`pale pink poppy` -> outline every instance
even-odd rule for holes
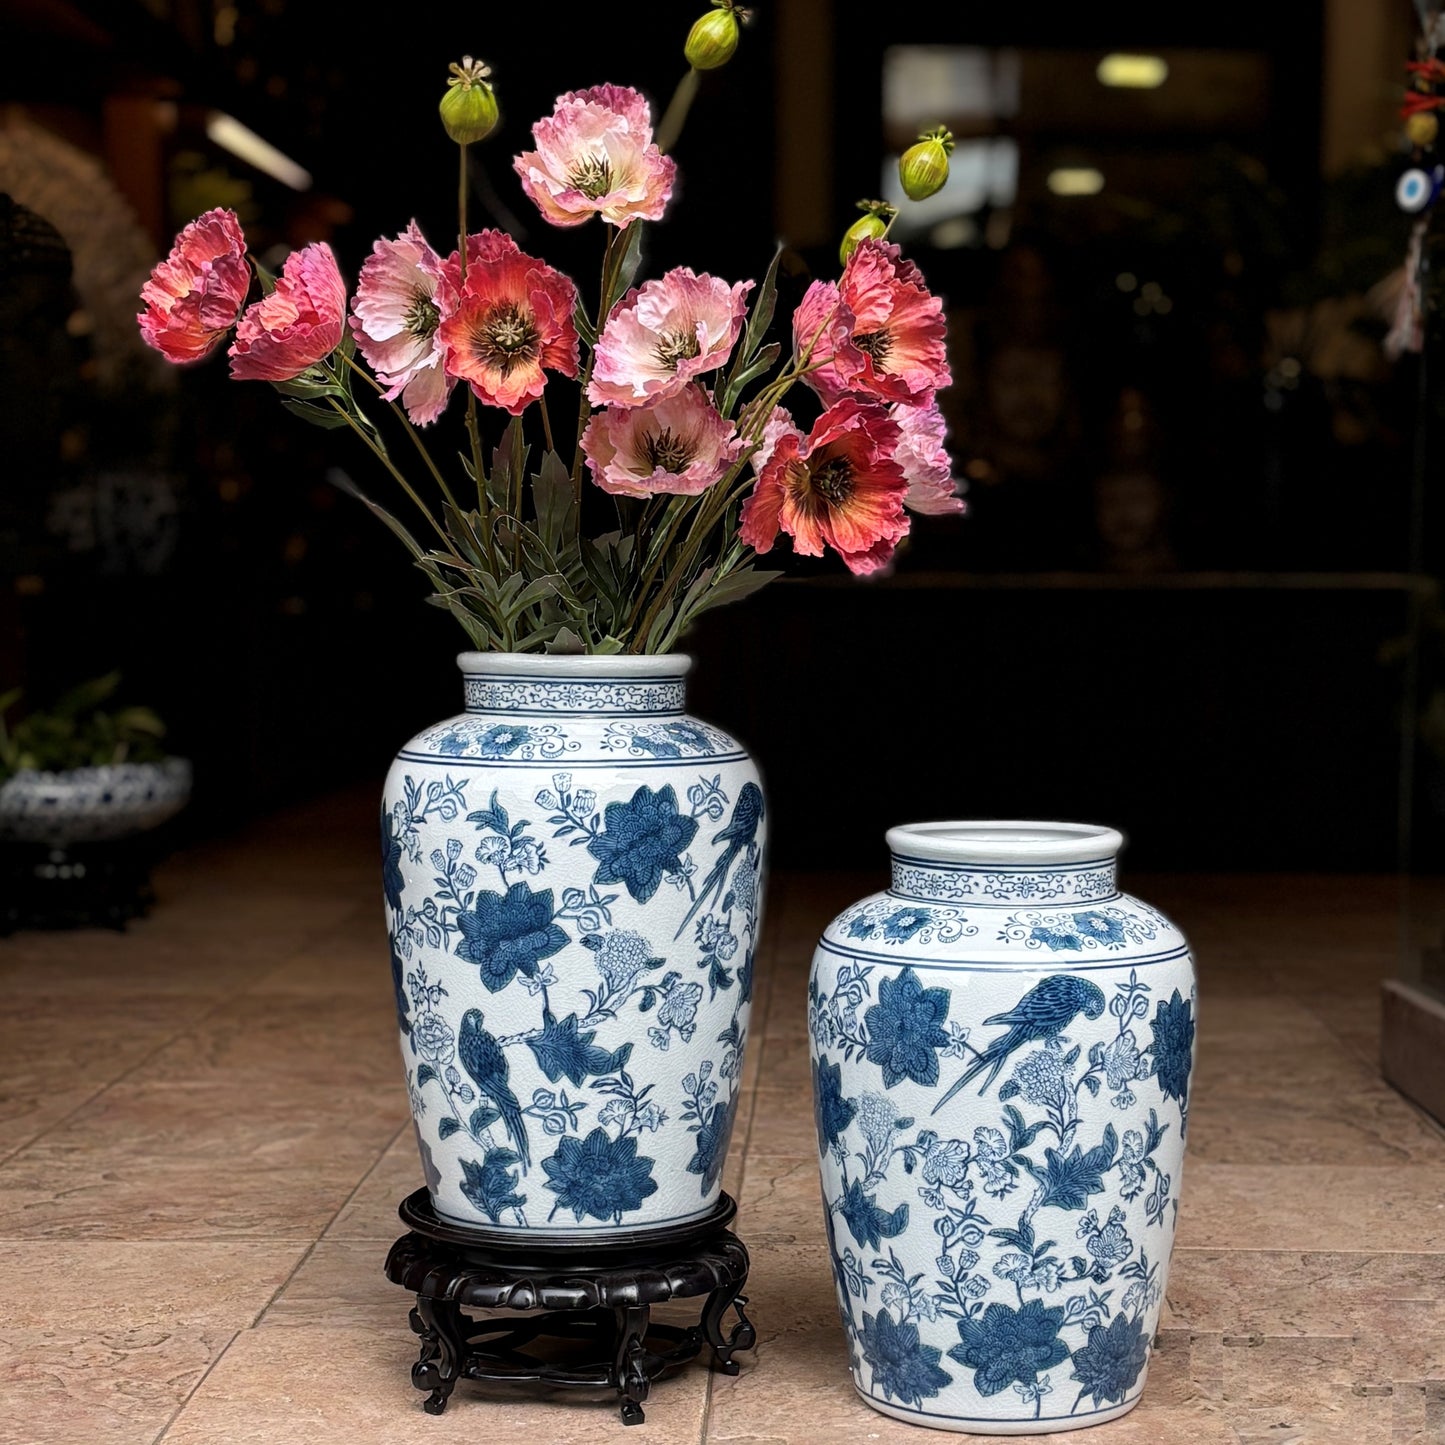
[[[478,399],[517,415],[542,395],[546,381],[543,368],[574,378],[578,370],[578,339],[572,315],[578,297],[572,281],[546,264],[521,252],[514,241],[502,231],[487,230],[468,236],[467,273],[463,282],[457,252],[443,265],[443,275],[457,290],[457,306],[437,331],[444,350],[446,372],[468,382]]]
[[[422,425],[435,421],[443,412],[455,381],[443,369],[444,349],[438,333],[441,324],[457,306],[456,288],[444,277],[441,261],[414,221],[394,240],[377,239],[359,275],[350,324],[358,348],[377,375],[388,401],[400,398],[412,422]]]
[[[315,243],[288,255],[273,292],[252,304],[242,316],[229,352],[233,379],[278,382],[291,380],[332,353],[342,340],[347,306],[346,288],[333,254],[327,243]]]
[[[622,229],[633,219],[660,220],[672,193],[676,166],[652,141],[651,117],[646,100],[635,90],[608,84],[559,96],[552,114],[532,126],[536,149],[518,154],[513,163],[524,189],[548,221],[561,227],[580,225],[596,214]]]
[[[235,213],[218,207],[190,222],[178,235],[167,258],[155,267],[140,293],[146,309],[136,316],[144,341],[174,363],[196,362],[214,351],[240,317],[252,276],[246,257],[246,242]]]
[[[839,283],[813,283],[794,317],[795,355],[807,354],[814,368],[805,379],[829,406],[845,396],[871,397],[887,403],[919,404],[951,382],[946,355],[946,328],[940,299],[929,292],[917,265],[902,258],[899,246],[877,240],[865,240],[857,246],[846,265]]]
[[[689,386],[646,407],[611,408],[594,414],[583,435],[582,448],[596,484],[612,494],[644,498],[660,493],[695,495],[717,482],[735,461],[743,446],[731,422],[722,417],[700,385]]]
[[[875,573],[888,565],[897,542],[908,533],[910,523],[902,502],[909,486],[894,456],[900,437],[898,425],[882,406],[845,399],[826,410],[805,438],[793,430],[780,435],[754,489],[742,508],[740,537],[761,554],[771,549],[780,530],[790,535],[795,553],[821,557],[826,545],[836,551],[855,574]]]
[[[632,291],[614,308],[599,337],[588,395],[594,405],[639,406],[683,390],[694,377],[725,365],[740,332],[746,312],[746,298],[754,283],[747,281],[731,285],[718,278],[681,267]]]
[[[952,461],[945,445],[947,425],[935,399],[931,398],[923,405],[897,404],[889,411],[900,429],[900,441],[894,454],[909,484],[903,503],[908,509],[921,514],[957,514],[965,512],[965,503],[958,494],[958,481],[952,476]]]

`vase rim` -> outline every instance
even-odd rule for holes
[[[690,655],[679,653],[638,655],[547,654],[466,651],[457,655],[458,666],[463,675],[530,679],[559,678],[570,680],[614,680],[681,679],[690,670],[693,660]]]
[[[886,842],[893,856],[927,861],[971,865],[1008,865],[1026,867],[1113,861],[1126,842],[1121,832],[1103,825],[1039,820],[951,820],[914,823],[893,827],[886,832]]]

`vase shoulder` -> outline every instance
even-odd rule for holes
[[[1027,891],[1010,901],[996,899],[922,900],[891,889],[872,894],[840,913],[826,928],[819,947],[834,954],[883,961],[913,961],[943,967],[1056,964],[1071,967],[1111,967],[1123,962],[1169,961],[1187,953],[1188,944],[1180,928],[1145,901],[1117,891],[1097,900],[1057,903]]]

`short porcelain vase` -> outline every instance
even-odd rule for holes
[[[1196,979],[1186,939],[1161,913],[1117,890],[1118,832],[1090,824],[944,821],[890,829],[892,886],[847,909],[829,925],[815,953],[809,988],[809,1025],[824,1212],[855,1388],[874,1409],[910,1422],[962,1432],[1022,1434],[1074,1429],[1123,1415],[1140,1400],[1165,1290],[1179,1200],[1195,1033]]]
[[[466,711],[425,730],[402,748],[387,779],[382,812],[383,881],[405,1073],[428,1188],[436,1211],[449,1220],[539,1243],[636,1236],[706,1219],[715,1209],[739,1094],[762,900],[765,817],[758,771],[736,740],[684,714],[685,656],[569,657],[466,653],[461,656]]]

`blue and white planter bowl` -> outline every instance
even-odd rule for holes
[[[383,881],[406,1077],[430,1196],[441,1216],[539,1242],[614,1237],[702,1220],[716,1207],[738,1098],[761,916],[765,823],[758,771],[735,739],[684,714],[685,656],[545,656],[467,653],[460,657],[467,711],[422,732],[402,749],[387,778],[382,815]]]
[[[963,1432],[1021,1434],[1080,1428],[1124,1414],[1140,1399],[1164,1293],[1178,1207],[1195,1029],[1195,976],[1187,942],[1167,918],[1116,888],[1117,832],[1090,824],[951,821],[890,829],[893,886],[850,907],[830,924],[815,953],[808,997],[815,1103],[827,1230],[855,1385],[872,1407],[910,1422]]]

